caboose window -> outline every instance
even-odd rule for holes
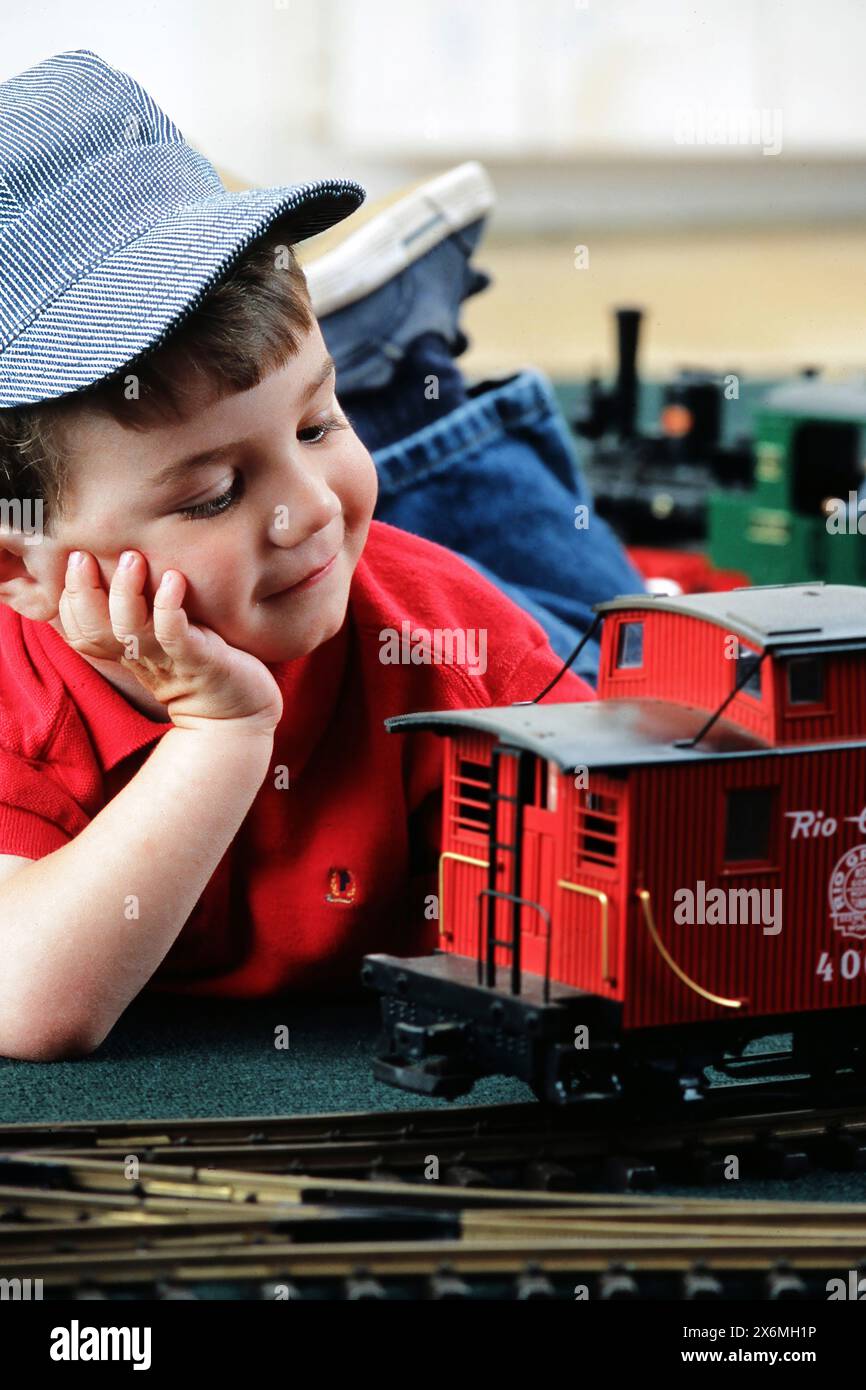
[[[547,809],[548,773],[548,761],[539,756],[528,753],[524,755],[525,761],[525,768],[523,788],[521,793],[525,798],[525,804],[540,809]]]
[[[772,806],[774,793],[772,788],[730,789],[726,794],[725,862],[764,861],[769,860]]]
[[[618,814],[617,797],[586,791],[580,791],[577,802],[577,855],[578,867],[587,862],[609,866],[616,866]]]
[[[620,625],[618,636],[617,658],[616,663],[617,668],[640,668],[643,664],[643,622],[625,622]]]
[[[456,801],[455,808],[455,821],[458,830],[488,831],[490,821],[491,767],[487,764],[460,757],[455,780]]]
[[[740,644],[738,650],[735,679],[736,684],[739,688],[739,693],[745,693],[757,699],[762,699],[760,655]],[[744,679],[744,685],[739,683]]]
[[[822,702],[824,694],[824,684],[823,680],[824,670],[822,661],[815,657],[794,658],[788,662],[788,695],[790,704],[812,704]]]

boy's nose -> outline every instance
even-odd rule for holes
[[[341,500],[324,484],[299,494],[294,490],[272,501],[268,521],[268,535],[272,543],[284,549],[315,552],[330,541],[336,541],[336,520],[342,512]],[[330,529],[331,535],[324,535]]]
[[[317,555],[326,549],[331,556],[341,538],[343,527],[338,521],[343,509],[337,500],[336,507],[309,509],[282,502],[275,503],[268,530],[268,540],[282,550],[291,550],[299,555]]]

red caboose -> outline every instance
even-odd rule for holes
[[[385,721],[389,731],[429,728],[446,736],[439,898],[440,949],[429,958],[366,957],[363,979],[382,994],[384,1030],[376,1073],[393,1084],[452,1097],[468,1090],[479,1075],[499,1071],[523,1077],[541,1096],[561,1101],[655,1085],[694,1097],[702,1091],[704,1066],[745,1070],[744,1045],[769,1033],[792,1032],[791,1051],[773,1058],[772,1074],[866,1068],[866,589],[812,583],[695,595],[623,597],[598,607],[603,623],[598,701],[404,714]]]

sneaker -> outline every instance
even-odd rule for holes
[[[476,161],[468,161],[435,178],[422,180],[372,204],[363,206],[343,221],[293,248],[304,270],[315,314],[319,320],[369,295],[454,233],[484,218],[495,202],[493,185],[484,167]]]

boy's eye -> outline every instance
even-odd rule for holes
[[[229,490],[218,496],[205,502],[177,509],[179,514],[188,519],[201,519],[216,516],[231,507],[243,491],[243,475],[238,474]],[[348,421],[338,416],[329,416],[318,423],[304,428],[298,431],[298,437],[303,444],[320,445],[331,432],[348,427]]]
[[[298,437],[302,443],[315,444],[321,443],[330,432],[344,427],[344,423],[339,417],[331,415],[313,426],[305,427],[298,431]],[[313,436],[308,439],[303,436]]]
[[[201,503],[179,509],[179,514],[188,519],[200,519],[214,516],[230,508],[240,495],[243,489],[242,475],[238,473],[229,490],[218,496]]]

